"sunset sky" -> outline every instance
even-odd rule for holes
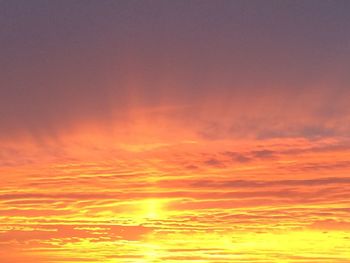
[[[304,1],[270,0],[0,0],[0,263],[207,263],[350,263],[350,0],[310,0]]]

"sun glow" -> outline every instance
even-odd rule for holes
[[[148,219],[159,219],[165,216],[166,211],[165,210],[165,201],[160,199],[147,199],[143,201],[139,204],[143,207],[142,211],[143,209],[142,216]]]
[[[100,159],[92,158],[93,154],[84,154],[79,162],[79,151],[73,150],[70,162],[39,159],[37,163],[6,167],[1,170],[1,174],[10,174],[17,179],[5,177],[3,181],[8,187],[1,190],[2,222],[0,232],[0,242],[12,242],[12,251],[6,251],[6,258],[12,258],[12,262],[21,262],[17,257],[29,259],[32,254],[35,262],[51,262],[60,259],[70,262],[90,262],[123,263],[142,262],[146,263],[163,262],[255,262],[319,262],[323,258],[329,258],[331,262],[346,262],[350,255],[347,189],[348,178],[343,176],[349,155],[348,148],[339,147],[337,141],[312,141],[292,139],[283,145],[280,140],[265,141],[262,149],[261,142],[238,143],[225,141],[190,144],[183,143],[135,153],[117,149],[104,149],[110,153],[118,153],[118,158],[106,156]],[[317,175],[310,166],[318,168]],[[41,247],[41,252],[35,252],[37,247]],[[334,177],[328,177],[331,169]]]

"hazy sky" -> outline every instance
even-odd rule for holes
[[[350,37],[349,1],[105,1],[36,1],[0,1],[0,65],[1,69],[0,88],[0,135],[5,136],[27,133],[34,134],[58,133],[86,123],[121,126],[126,118],[136,118],[130,113],[138,110],[147,111],[142,115],[153,119],[155,112],[168,122],[178,121],[200,136],[217,137],[251,136],[260,138],[271,137],[299,136],[306,137],[344,135],[350,131],[348,101],[349,97]]]

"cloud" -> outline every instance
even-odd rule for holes
[[[0,242],[7,242],[16,241],[21,243],[33,240],[40,240],[41,242],[54,239],[68,239],[72,242],[82,239],[111,240],[116,240],[120,239],[129,240],[138,240],[143,235],[153,230],[147,227],[139,226],[104,225],[95,224],[91,225],[37,225],[32,227],[28,226],[23,226],[21,230],[19,225],[14,228],[16,229],[6,230],[2,230],[0,233]]]
[[[204,163],[205,164],[209,166],[218,167],[222,167],[224,166],[222,162],[217,159],[211,158],[212,159],[205,160]]]
[[[345,221],[341,221],[330,219],[326,220],[324,220],[313,222],[309,227],[313,229],[324,230],[331,231],[335,230],[340,231],[349,231],[350,229],[350,222]]]
[[[227,187],[230,188],[246,188],[244,187],[250,188],[263,187],[282,186],[286,187],[293,186],[320,186],[332,184],[339,184],[341,185],[346,184],[350,184],[350,178],[343,177],[335,178],[324,178],[293,180],[260,180],[262,181],[254,180],[228,180],[230,181],[224,180],[225,181],[214,180],[210,181],[210,180],[197,181],[193,182],[192,186],[196,187],[200,187],[219,188],[219,189]]]

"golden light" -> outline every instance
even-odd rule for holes
[[[164,216],[165,211],[164,210],[164,205],[165,201],[160,199],[145,199],[147,200],[143,200],[140,205],[143,207],[142,210],[142,214],[144,218],[153,219],[158,219]]]

